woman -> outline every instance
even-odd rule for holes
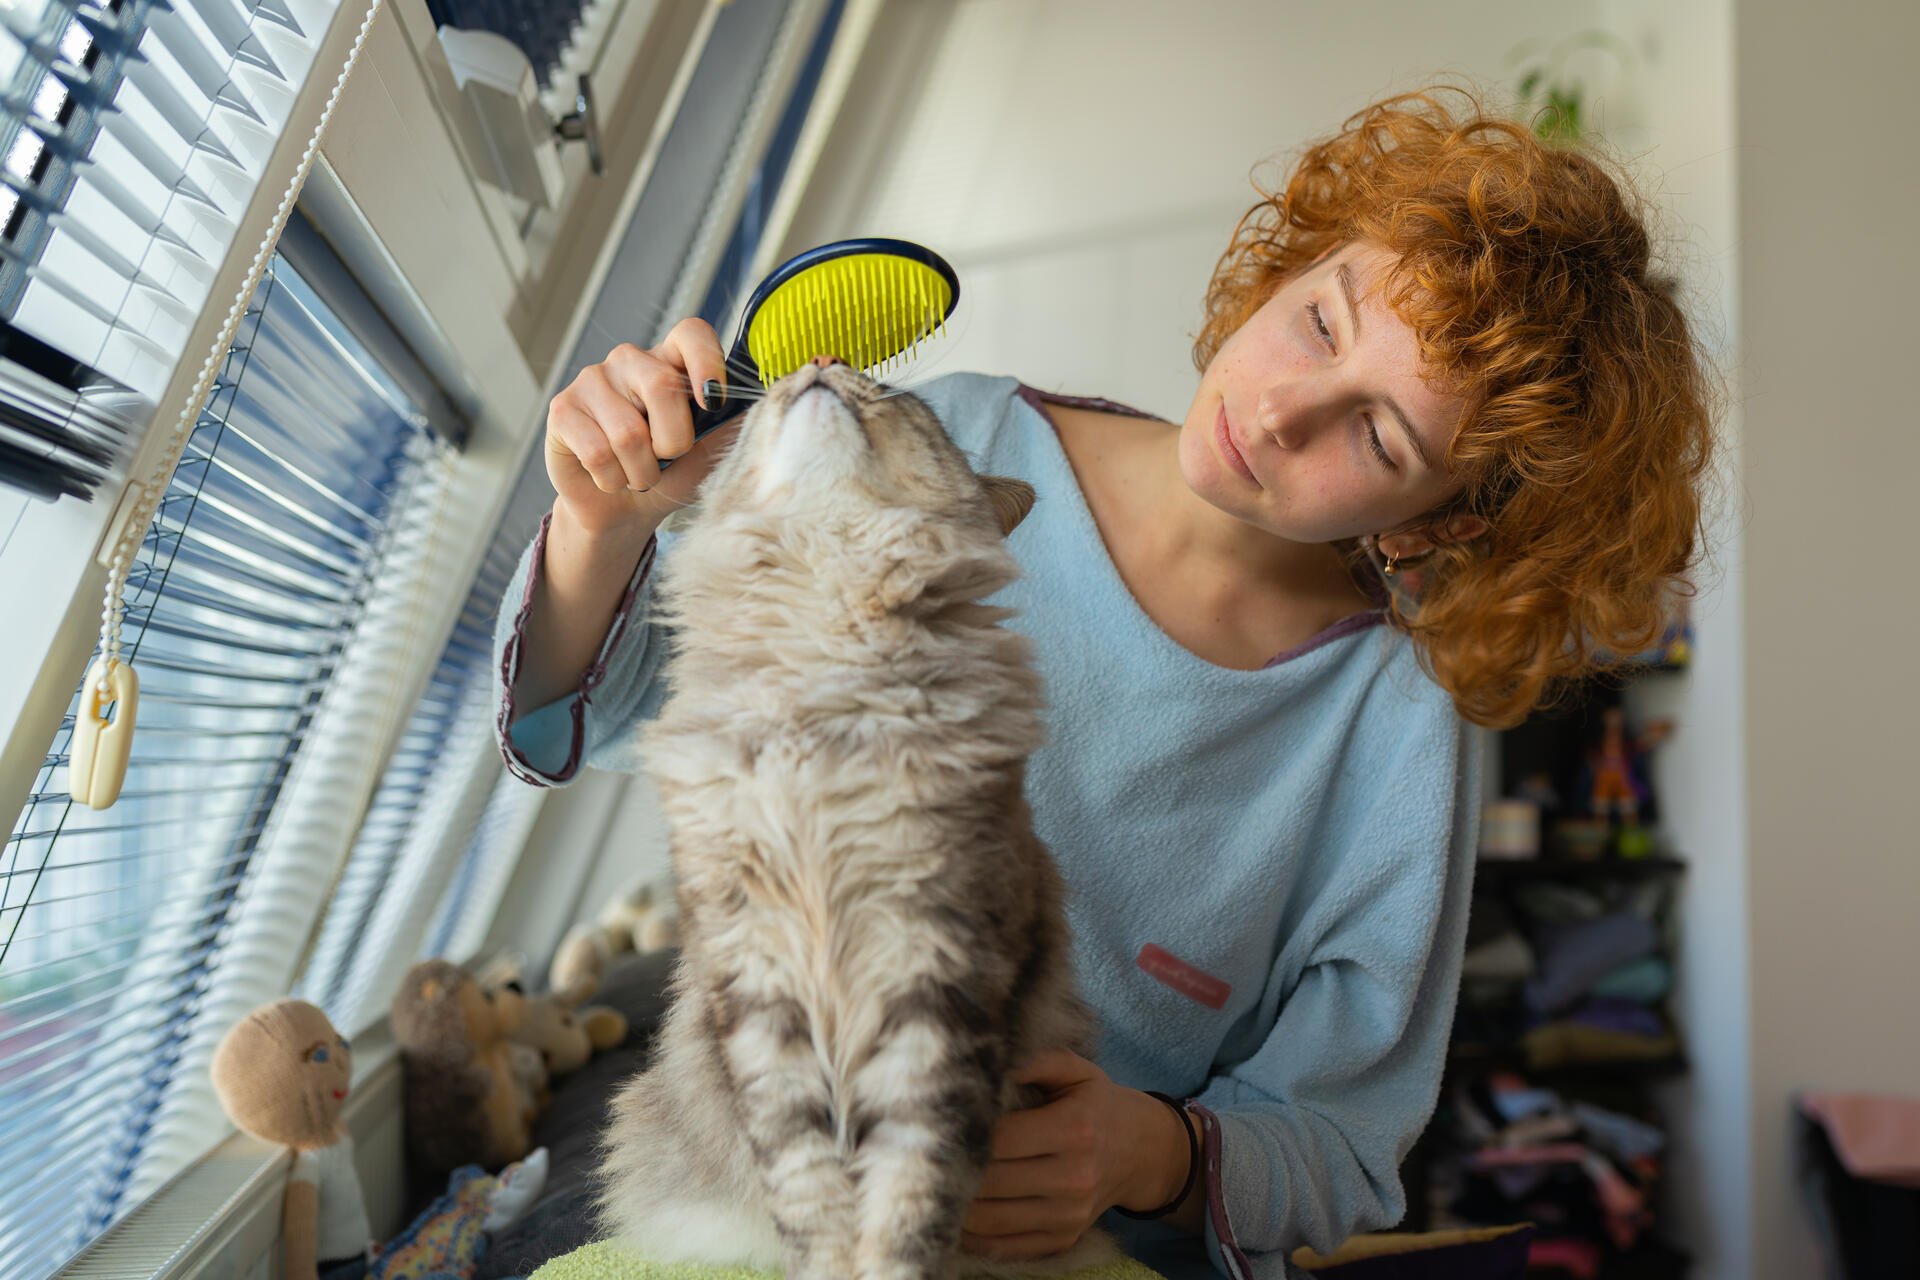
[[[1649,238],[1623,187],[1583,154],[1551,150],[1463,94],[1435,91],[1383,100],[1304,153],[1286,185],[1243,219],[1209,286],[1194,403],[1180,425],[965,374],[916,388],[982,469],[1030,480],[1042,500],[1010,542],[1027,576],[1002,597],[1032,636],[1049,692],[1052,745],[1034,756],[1028,786],[1037,824],[1070,881],[1077,970],[1104,1026],[1100,1064],[1061,1054],[1028,1066],[1052,1101],[1004,1120],[966,1230],[969,1249],[1007,1258],[1056,1252],[1112,1207],[1157,1222],[1118,1221],[1136,1254],[1168,1274],[1285,1275],[1284,1252],[1395,1224],[1406,1206],[1397,1168],[1435,1105],[1458,976],[1474,850],[1478,771],[1466,723],[1512,725],[1562,682],[1653,639],[1693,557],[1710,432],[1703,362],[1669,293],[1649,277]],[[712,329],[688,320],[650,353],[622,346],[553,400],[545,456],[558,496],[502,617],[502,743],[514,772],[540,784],[567,780],[589,752],[608,767],[626,766],[663,646],[647,639],[645,583],[659,520],[692,497],[718,450],[693,443],[685,392],[725,373]],[[1146,1088],[1191,1100],[1168,1108]],[[654,459],[687,456],[663,476]]]

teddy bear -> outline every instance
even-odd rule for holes
[[[523,1010],[491,993],[459,966],[439,959],[420,962],[408,970],[390,1006],[391,1028],[403,1054],[405,1122],[409,1155],[419,1173],[443,1174],[470,1162],[494,1169],[527,1153],[533,1112],[516,1086],[510,1045]]]
[[[288,1148],[293,1158],[283,1205],[284,1276],[289,1280],[353,1280],[368,1275],[419,1274],[416,1262],[430,1256],[445,1261],[452,1239],[400,1237],[377,1251],[343,1113],[352,1078],[352,1047],[317,1006],[289,997],[258,1008],[230,1028],[217,1046],[209,1069],[215,1094],[234,1125],[260,1140]],[[537,1196],[545,1180],[545,1151],[536,1151],[523,1163],[511,1166],[497,1179],[458,1175],[448,1195],[466,1207],[463,1241],[468,1249],[477,1232],[502,1230]]]
[[[678,945],[678,925],[670,888],[649,881],[636,881],[614,897],[592,924],[575,925],[563,939],[554,956],[548,976],[550,990],[569,991],[585,979],[596,990],[611,958],[628,952],[649,953]]]
[[[614,1008],[602,1005],[581,1007],[597,988],[597,982],[580,980],[568,987],[525,999],[524,1018],[514,1040],[538,1051],[551,1079],[563,1076],[583,1067],[595,1051],[616,1047],[627,1037],[627,1018]]]
[[[512,1010],[516,1026],[510,1050],[515,1081],[524,1098],[536,1112],[549,1103],[551,1082],[584,1066],[594,1052],[614,1048],[625,1040],[628,1029],[627,1017],[610,1006],[579,1007],[598,988],[594,979],[583,977],[566,990],[536,995],[527,994],[516,968],[504,968],[487,978],[487,987],[499,1007]]]

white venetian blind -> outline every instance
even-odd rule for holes
[[[9,0],[0,7],[0,147],[0,319],[156,400],[182,352],[218,269],[231,250],[251,253],[262,227],[240,225],[338,6],[325,0]]]

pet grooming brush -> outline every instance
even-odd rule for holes
[[[730,378],[753,378],[763,387],[794,371],[815,355],[829,354],[864,372],[890,369],[916,355],[919,343],[941,332],[959,297],[958,276],[945,260],[922,246],[895,239],[863,238],[835,242],[803,252],[779,266],[762,281],[748,300],[728,360]],[[707,409],[694,408],[693,425],[696,439],[744,412],[744,404],[723,398],[716,383],[707,383]]]

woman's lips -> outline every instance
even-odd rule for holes
[[[347,1090],[341,1089],[336,1089],[332,1091],[332,1095],[335,1100],[339,1100],[344,1099],[347,1095]]]
[[[1230,431],[1223,403],[1219,410],[1216,422],[1216,442],[1218,451],[1232,469],[1255,486],[1264,488],[1255,476],[1243,455],[1235,444]]]

